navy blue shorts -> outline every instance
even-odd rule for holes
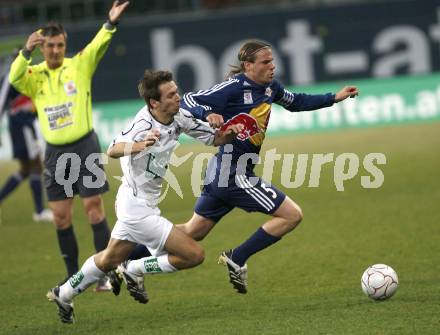
[[[271,184],[265,182],[259,177],[252,173],[248,172],[242,175],[231,174],[226,186],[220,186],[217,178],[212,182],[204,186],[202,193],[195,206],[195,212],[199,215],[217,222],[235,207],[242,209],[248,212],[260,212],[266,214],[273,214],[280,206],[285,199],[286,195]]]
[[[32,160],[36,158],[41,152],[38,142],[37,132],[35,128],[34,122],[36,118],[35,114],[31,113],[20,113],[9,117],[9,130],[11,139],[13,155],[14,158],[22,160]]]

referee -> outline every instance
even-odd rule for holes
[[[19,54],[12,64],[8,81],[21,93],[31,98],[36,108],[42,134],[46,142],[44,179],[49,205],[53,212],[59,245],[69,277],[78,271],[78,246],[72,224],[73,198],[75,194],[79,194],[93,231],[95,248],[99,251],[105,249],[111,235],[105,216],[101,194],[109,189],[104,173],[98,176],[90,171],[90,158],[86,167],[87,157],[96,157],[92,162],[102,169],[96,154],[100,152],[99,142],[92,123],[91,86],[92,77],[97,66],[107,49],[120,18],[129,3],[115,1],[108,15],[108,20],[89,44],[72,58],[65,58],[67,35],[63,27],[58,23],[49,23],[43,28],[30,35],[23,50]],[[31,66],[31,54],[38,45],[44,58],[42,63]],[[70,179],[72,175],[78,177],[70,190],[58,181]],[[106,279],[97,285],[97,291],[112,289]]]

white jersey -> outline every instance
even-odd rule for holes
[[[154,207],[157,205],[160,195],[163,180],[168,167],[171,155],[177,144],[179,135],[184,133],[208,145],[212,145],[214,140],[215,131],[206,123],[196,119],[186,110],[180,109],[170,124],[166,125],[158,122],[152,115],[146,105],[137,114],[126,130],[121,132],[113,141],[112,145],[119,142],[132,143],[142,141],[151,129],[158,129],[160,132],[160,139],[154,145],[139,153],[121,157],[120,161],[123,174],[122,182],[131,188],[134,196],[141,198],[146,199],[149,206]]]

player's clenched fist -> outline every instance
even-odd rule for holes
[[[206,119],[211,127],[216,128],[220,128],[224,123],[223,116],[218,114],[212,113],[206,117]]]
[[[112,146],[107,153],[110,157],[117,158],[126,155],[132,154],[139,153],[143,151],[147,148],[153,146],[160,138],[160,131],[157,129],[151,129],[143,138],[142,140],[135,141],[135,143],[131,143],[128,145],[122,144],[122,148],[122,149],[114,148],[119,146],[121,146],[121,143]],[[121,150],[123,151],[123,154],[120,153]]]
[[[344,100],[349,97],[352,98],[357,97],[355,96],[359,95],[359,91],[357,87],[353,86],[347,86],[345,87],[344,87],[339,91],[335,94],[335,102],[339,102]]]
[[[225,130],[217,130],[215,135],[214,144],[216,146],[226,144],[232,142],[245,128],[244,124],[238,123],[236,124],[232,124],[228,126]]]
[[[147,134],[142,142],[142,144],[143,142],[145,147],[153,146],[160,138],[160,131],[157,129],[151,129]]]
[[[245,128],[243,124],[239,123],[240,124],[233,124],[227,127],[225,131],[224,130],[224,135],[237,135],[243,131],[244,129]]]

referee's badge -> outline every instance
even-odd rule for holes
[[[78,92],[77,91],[76,87],[73,81],[72,80],[64,84],[64,88],[67,95],[70,96],[74,95]]]
[[[252,91],[250,90],[244,90],[244,104],[252,104],[253,102],[252,95]]]

